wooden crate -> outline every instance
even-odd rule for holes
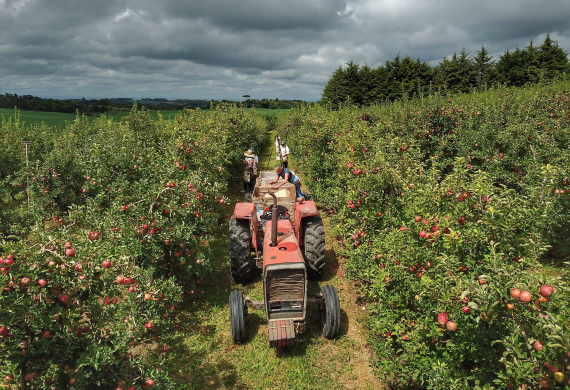
[[[264,210],[267,207],[273,205],[273,198],[268,192],[274,192],[277,198],[278,205],[284,206],[289,210],[289,214],[293,216],[293,213],[296,201],[296,193],[295,184],[287,183],[280,187],[277,191],[272,188],[276,185],[269,184],[269,182],[274,180],[277,176],[274,171],[262,171],[259,175],[256,181],[256,185],[252,197],[253,203],[258,206],[260,210]]]

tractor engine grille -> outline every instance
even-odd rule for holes
[[[284,269],[276,269],[267,272],[265,287],[266,287],[266,300],[269,319],[294,318],[304,318],[305,300],[305,272],[304,268],[288,268]]]

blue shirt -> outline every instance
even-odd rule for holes
[[[299,178],[294,174],[287,168],[284,168],[280,174],[278,174],[278,176],[284,179],[286,174],[289,173],[288,182],[295,184],[299,181]]]

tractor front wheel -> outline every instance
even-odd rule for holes
[[[325,266],[325,235],[322,221],[320,217],[307,217],[303,219],[304,233],[303,237],[304,243],[304,248],[303,253],[305,260],[309,277],[313,279],[317,279],[321,277]]]
[[[231,333],[234,344],[240,344],[245,341],[246,337],[245,317],[247,313],[247,309],[244,304],[243,296],[240,290],[231,290],[229,298],[230,310]]]
[[[230,224],[229,247],[231,275],[233,279],[236,283],[247,283],[253,278],[253,263],[251,255],[251,236],[249,224],[249,220],[243,219],[233,219]]]
[[[340,329],[340,305],[338,295],[336,290],[333,286],[327,285],[322,287],[321,292],[323,299],[320,310],[321,314],[321,320],[322,332],[325,337],[329,339],[332,339],[338,336]]]

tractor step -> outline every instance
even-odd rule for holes
[[[278,347],[282,347],[293,346],[296,340],[296,335],[295,328],[293,320],[283,320],[280,319],[276,320],[268,320],[269,341],[270,347],[274,348]]]

